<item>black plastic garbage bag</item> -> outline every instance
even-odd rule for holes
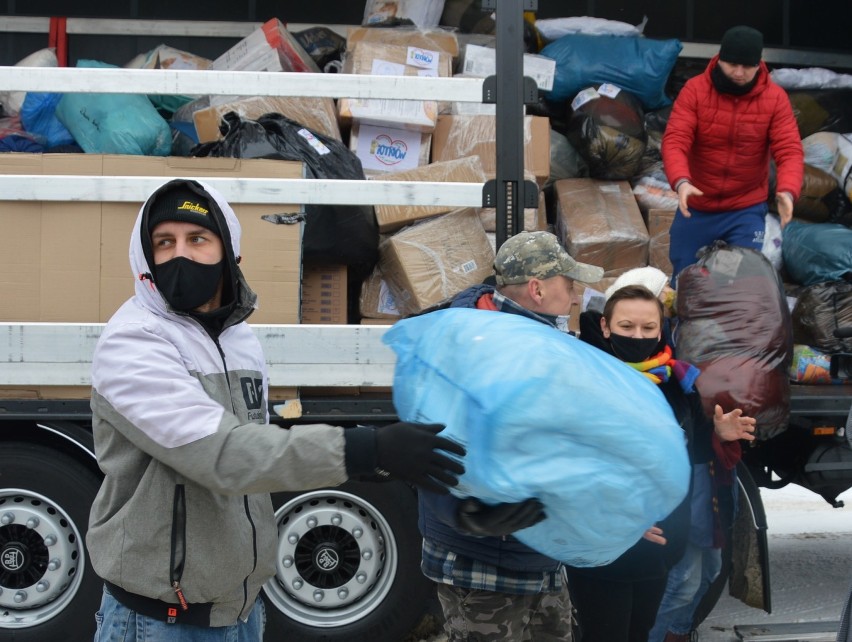
[[[225,138],[218,141],[200,144],[192,149],[191,156],[202,156],[285,160],[305,162],[307,178],[331,179],[366,180],[358,157],[339,141],[309,130],[302,125],[279,114],[266,114],[255,120],[244,119],[231,111],[224,116],[220,128]],[[344,264],[350,267],[350,278],[360,280],[370,274],[378,259],[378,228],[373,206],[337,205],[305,205],[306,220],[303,241],[303,257],[305,261],[327,264]]]

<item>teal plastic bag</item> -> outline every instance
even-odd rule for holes
[[[171,131],[169,125],[160,115],[145,95],[127,94],[91,94],[69,93],[63,95],[56,109],[56,116],[68,129],[82,149],[88,153],[158,156],[168,156],[171,150]],[[107,68],[115,66],[91,60],[78,60],[77,67]]]
[[[545,324],[512,314],[468,309],[448,309],[397,322],[383,338],[398,355],[393,387],[395,408],[402,420],[442,423],[448,427],[441,434],[467,446],[466,470],[453,494],[476,497],[488,503],[514,502],[537,496],[544,504],[547,517],[543,522],[514,534],[520,541],[550,557],[577,566],[597,566],[611,562],[639,540],[648,528],[671,513],[686,495],[691,475],[684,435],[662,393],[646,377],[607,354]]]
[[[782,253],[784,267],[796,283],[807,286],[825,282],[842,280],[852,278],[852,229],[840,224],[828,223],[806,223],[793,220],[784,229],[782,235]]]

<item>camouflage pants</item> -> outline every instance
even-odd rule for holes
[[[445,619],[444,629],[448,636],[448,642],[527,642],[571,641],[571,606],[566,587],[559,593],[542,593],[531,595],[520,595],[467,589],[438,583],[437,591]]]

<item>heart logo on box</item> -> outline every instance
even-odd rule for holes
[[[398,164],[405,160],[408,152],[408,145],[402,140],[396,140],[385,134],[382,134],[375,137],[372,142],[370,148],[370,154],[376,158],[380,163],[390,166]]]

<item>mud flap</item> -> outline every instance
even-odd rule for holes
[[[737,510],[732,529],[732,554],[731,569],[728,583],[729,594],[751,607],[759,608],[771,614],[771,597],[767,532],[767,521],[759,489],[745,465],[740,462],[736,469],[739,488]]]

